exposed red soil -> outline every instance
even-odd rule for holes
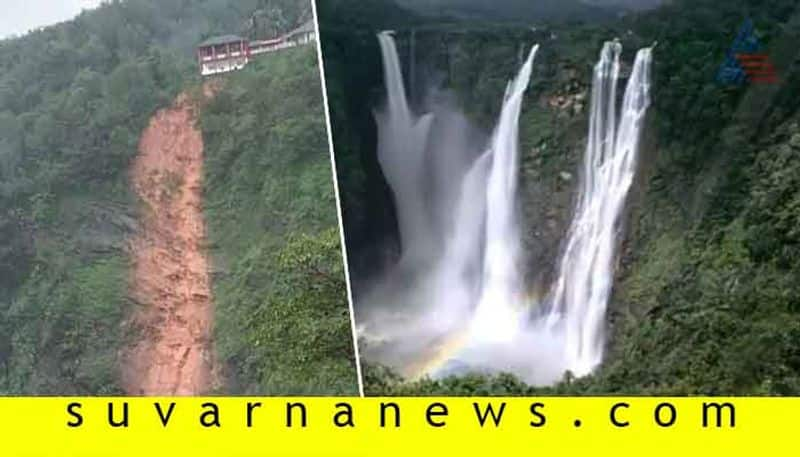
[[[131,175],[133,188],[142,201],[140,229],[131,243],[133,266],[130,295],[139,307],[132,315],[129,324],[136,334],[136,339],[123,355],[123,386],[130,395],[197,395],[207,393],[216,385],[211,339],[213,313],[208,262],[204,248],[206,233],[202,210],[203,146],[202,135],[195,125],[195,104],[188,95],[182,94],[173,106],[156,113],[140,139],[139,153],[133,164]]]

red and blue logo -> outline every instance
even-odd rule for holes
[[[725,60],[717,74],[717,81],[726,85],[743,85],[747,83],[756,84],[778,84],[778,76],[769,55],[761,50],[761,45],[755,33],[753,22],[749,18],[742,27],[733,44],[726,54]]]

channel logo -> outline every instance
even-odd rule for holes
[[[776,84],[779,80],[774,66],[769,55],[763,51],[760,42],[754,32],[753,20],[747,19],[741,28],[732,45],[727,52],[725,59],[717,74],[717,81],[724,85],[742,86],[747,83],[758,84]]]

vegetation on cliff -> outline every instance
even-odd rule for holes
[[[224,361],[230,390],[239,393],[264,394],[358,394],[355,363],[333,185],[316,51],[315,47],[295,48],[258,61],[241,73],[234,74],[202,113],[201,126],[206,140],[207,162],[206,202],[211,251],[215,264],[216,341],[220,359]]]

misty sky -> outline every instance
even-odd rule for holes
[[[76,16],[81,10],[98,6],[102,0],[0,0],[0,6],[3,10],[0,14],[0,39],[16,34],[21,35],[32,29],[64,21]]]

